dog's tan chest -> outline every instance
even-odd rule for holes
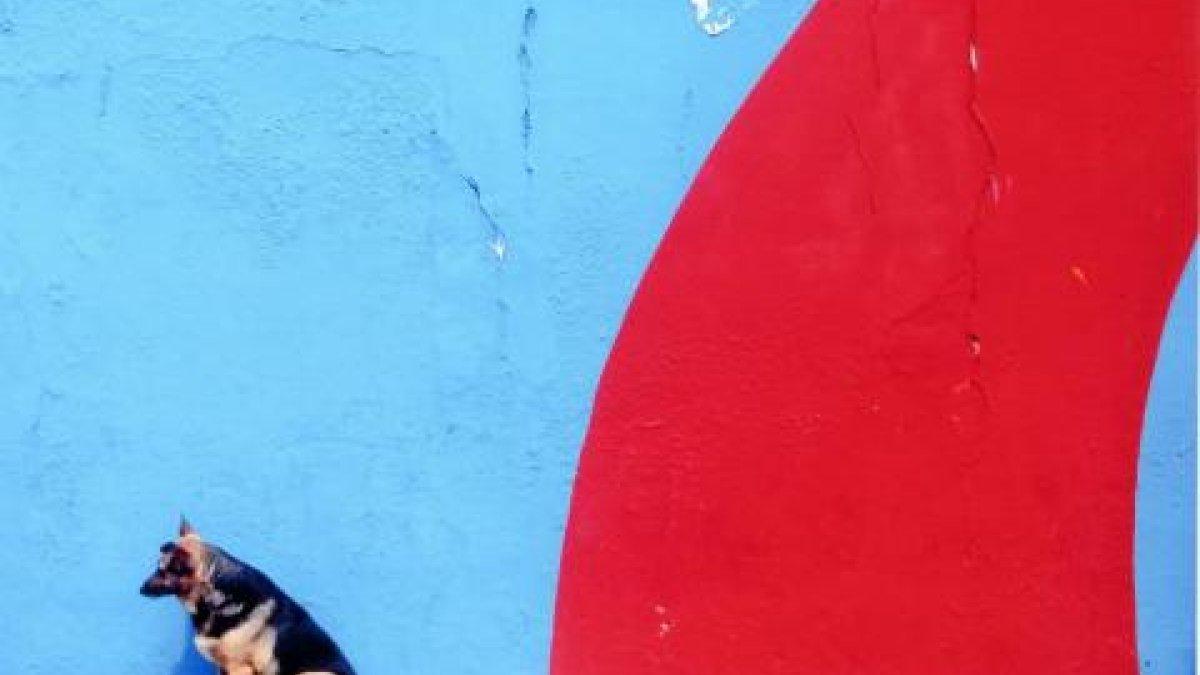
[[[198,651],[229,675],[277,675],[278,664],[274,657],[276,630],[267,623],[275,607],[274,600],[269,600],[253,610],[242,623],[218,637],[196,635],[195,642]]]

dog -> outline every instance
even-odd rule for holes
[[[157,566],[140,588],[141,595],[153,598],[175,595],[190,616],[195,632],[195,644],[201,654],[216,665],[222,675],[356,675],[336,644],[302,607],[283,592],[263,573],[202,539],[186,519],[182,518],[177,539],[162,545]]]

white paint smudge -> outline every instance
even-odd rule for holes
[[[489,244],[489,247],[497,259],[503,260],[506,252],[507,246],[506,240],[502,234],[497,234]]]
[[[977,73],[979,69],[978,49],[973,41],[969,46],[969,52],[968,56],[971,69]]]
[[[716,4],[711,0],[689,0],[694,8],[695,21],[708,35],[713,36],[719,35],[731,27],[735,20],[734,9],[730,4],[721,0],[716,0]]]

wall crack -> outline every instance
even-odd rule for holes
[[[878,202],[876,194],[874,174],[863,146],[863,140],[857,126],[850,115],[845,115],[844,119],[849,131],[857,157],[862,167],[866,187],[868,212],[873,216],[878,213]]]
[[[522,22],[521,39],[518,47],[517,58],[523,107],[521,119],[521,127],[523,162],[523,167],[526,175],[532,175],[534,171],[531,154],[533,127],[532,97],[533,63],[530,47],[531,41],[535,31],[538,15],[534,6],[531,4],[526,7]]]
[[[467,175],[461,177],[473,195],[478,212],[488,227],[489,241],[487,245],[498,261],[502,262],[507,252],[507,242],[506,235],[484,203],[480,186],[474,177]]]
[[[975,215],[969,222],[965,234],[964,245],[969,282],[964,331],[970,362],[970,371],[966,386],[977,394],[985,411],[990,409],[989,398],[982,379],[982,341],[978,331],[977,313],[979,298],[981,270],[979,260],[978,243],[979,231],[988,215],[997,207],[999,199],[998,156],[995,141],[980,105],[979,90],[981,57],[978,41],[978,20],[979,6],[976,2],[972,7],[966,59],[968,71],[969,89],[968,114],[976,128],[984,147],[983,177]]]

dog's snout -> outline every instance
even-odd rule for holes
[[[146,597],[159,597],[173,593],[172,585],[161,574],[157,573],[152,575],[144,581],[139,590],[140,594]]]

